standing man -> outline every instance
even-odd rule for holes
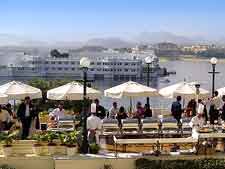
[[[177,122],[181,122],[180,121],[182,114],[183,111],[181,103],[180,103],[182,99],[181,96],[177,96],[176,101],[172,103],[171,111],[173,116],[177,121]]]
[[[98,99],[94,99],[96,100],[94,101],[96,105],[96,116],[100,118],[100,119],[104,119],[106,115],[106,112],[104,107],[99,104],[99,100]]]
[[[215,119],[216,120],[218,121],[219,113],[219,111],[221,107],[221,101],[222,101],[220,97],[219,98],[219,94],[218,91],[215,91],[214,93],[214,97],[211,99],[210,112],[209,111],[210,117],[210,123],[213,124],[214,124]]]
[[[29,96],[25,97],[24,103],[23,101],[19,106],[17,113],[18,120],[20,120],[22,124],[22,139],[26,139],[28,137],[32,119],[36,116],[35,115],[32,103],[31,104],[31,100]]]
[[[222,99],[224,103],[221,109],[222,112],[221,117],[224,122],[225,120],[225,94],[224,96],[223,94]]]

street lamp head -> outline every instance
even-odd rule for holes
[[[216,65],[218,60],[217,59],[216,57],[212,57],[210,60],[210,62],[212,65]]]
[[[80,66],[83,68],[89,68],[90,64],[90,62],[89,58],[85,57],[82,57],[80,60]]]
[[[154,61],[153,60],[151,56],[147,56],[145,59],[146,64],[150,64]]]
[[[200,84],[196,83],[195,86],[198,90],[200,88]]]

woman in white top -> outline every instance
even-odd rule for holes
[[[199,135],[198,130],[202,128],[203,127],[205,123],[204,112],[204,106],[203,104],[199,104],[197,111],[197,115],[192,118],[190,124],[190,125],[192,128],[192,137],[197,139]]]
[[[109,112],[109,118],[111,119],[115,119],[117,114],[118,114],[119,110],[117,106],[117,102],[113,102],[113,105]]]
[[[63,108],[63,104],[61,103],[57,106],[59,107],[55,109],[48,115],[51,117],[49,118],[54,117],[57,122],[59,119],[64,117],[65,116],[65,112]]]
[[[197,111],[197,115],[192,118],[190,124],[190,125],[192,128],[193,130],[193,128],[198,129],[203,127],[205,123],[204,114],[204,106],[203,104],[199,104]]]

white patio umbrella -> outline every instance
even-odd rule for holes
[[[0,92],[0,104],[4,104],[8,103],[8,96],[4,94],[1,94]]]
[[[13,81],[11,82],[10,82],[0,86],[0,93],[3,94],[7,95],[9,100],[21,100],[28,96],[32,99],[42,98],[42,93],[40,89],[36,88],[18,81]]]
[[[65,85],[52,89],[47,92],[47,98],[51,100],[82,100],[83,98],[83,85],[77,82],[73,81]],[[91,99],[93,99],[97,98],[101,96],[101,92],[92,88],[87,87],[87,97]]]
[[[156,89],[145,86],[136,82],[131,81],[127,81],[129,82],[124,83],[106,90],[104,91],[104,95],[108,97],[114,98],[131,97],[140,97],[155,96],[159,96],[159,95]]]
[[[218,90],[219,96],[221,96],[225,95],[225,87],[223,87],[216,90],[217,92]]]
[[[142,97],[155,96],[159,96],[159,95],[156,89],[145,86],[136,82],[130,81],[127,82],[119,85],[105,90],[104,93],[105,96],[113,98],[119,98],[126,97],[130,98],[130,100],[134,97]],[[130,107],[132,107],[132,100],[130,104]]]
[[[190,83],[183,81],[185,82],[182,82],[166,87],[159,90],[159,94],[164,97],[169,98],[174,98],[178,96],[180,96],[185,99],[191,99],[196,97],[196,88],[195,86],[196,82],[188,82]],[[198,98],[206,98],[210,96],[210,92],[202,88],[199,88],[199,93]]]

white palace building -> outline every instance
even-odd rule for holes
[[[88,56],[91,61],[90,69],[89,67],[88,72],[88,77],[94,79],[103,79],[107,78],[120,79],[135,79],[143,77],[144,68],[146,65],[143,59],[150,55],[153,59],[151,66],[151,76],[159,76],[163,74],[165,70],[159,67],[159,59],[154,54],[144,53],[122,53],[111,51],[107,51],[103,52],[90,52],[74,53],[70,53],[68,57],[53,57],[49,54],[48,56],[39,56],[23,55],[20,60],[15,63],[8,66],[8,76],[19,77],[23,76],[32,77],[71,77],[78,78],[82,77],[82,71],[79,64],[80,58],[84,56]]]

